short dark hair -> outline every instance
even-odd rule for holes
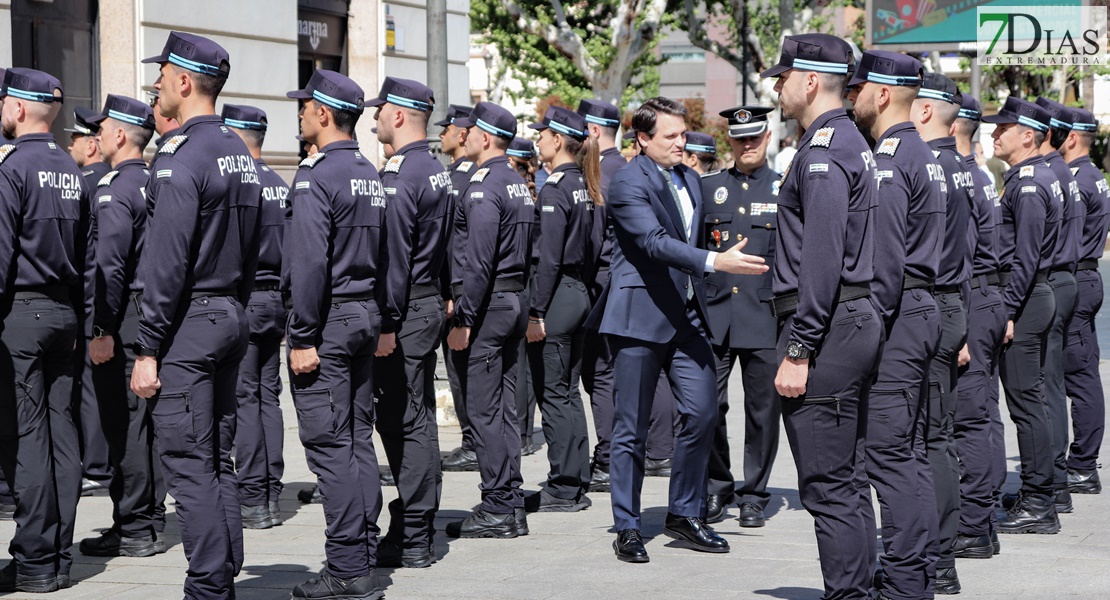
[[[980,127],[980,121],[973,119],[961,118],[957,118],[954,124],[955,128],[956,137],[964,139],[972,140]]]
[[[1071,131],[1071,129],[1053,128],[1050,130],[1049,141],[1053,149],[1058,150],[1061,148]]]
[[[189,74],[197,90],[204,96],[214,99],[218,98],[227,80],[227,77],[219,77],[200,73],[183,68],[173,64],[173,68],[178,72],[185,72]],[[227,71],[230,69],[224,67],[225,63],[221,63],[221,70]]]
[[[508,150],[513,139],[506,138],[496,135],[490,134],[494,142],[493,144],[497,149],[502,150]]]
[[[127,134],[129,140],[137,149],[142,150],[146,148],[153,136],[154,130],[123,122],[119,125]]]
[[[681,104],[671,99],[664,97],[655,97],[648,100],[635,110],[631,123],[633,131],[642,132],[651,137],[655,135],[658,114],[666,114],[685,118],[688,110]]]
[[[239,132],[253,144],[261,148],[264,142],[266,134],[266,130],[250,129],[240,129]]]
[[[348,135],[353,136],[355,131],[355,127],[361,115],[360,114],[345,110],[334,109],[327,105],[319,104],[326,108],[331,112],[333,121],[337,130]]]
[[[843,96],[848,82],[848,76],[839,74],[818,72],[819,78],[821,82],[821,87],[825,92],[834,94],[838,96]]]

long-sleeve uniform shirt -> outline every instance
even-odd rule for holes
[[[614,237],[613,228],[608,219],[606,205],[596,207],[591,233],[591,243],[594,250],[591,257],[595,265],[595,270],[605,269],[609,268],[612,256]],[[615,174],[628,163],[618,148],[614,147],[602,152],[600,158],[601,181],[600,186],[603,198],[608,198],[609,183]],[[597,281],[598,289],[604,285],[605,281]]]
[[[395,332],[400,318],[399,309],[389,300],[385,283],[389,262],[386,220],[387,200],[376,168],[361,153],[355,140],[334,141],[302,161],[292,186],[290,222],[285,241],[285,287],[290,293],[292,308],[290,314],[287,337],[292,348],[301,349],[318,347],[324,324],[325,306],[334,297],[375,299],[382,317],[381,333]]]
[[[149,170],[142,159],[130,159],[117,164],[115,170],[105,175],[98,183],[91,206],[91,236],[95,243],[95,268],[94,325],[109,333],[117,333],[124,317],[129,292],[141,289],[137,286],[136,273],[143,248],[147,219],[145,192],[149,179]]]
[[[798,151],[783,177],[779,197],[777,252],[774,268],[773,290],[776,296],[798,292],[799,304],[788,338],[812,352],[820,347],[836,304],[838,290],[841,285],[868,286],[874,277],[874,216],[877,205],[874,158],[865,141],[842,108],[828,111],[815,119],[800,142]]]
[[[460,293],[455,294],[455,325],[462,327],[472,327],[479,312],[486,303],[497,279],[517,279],[523,283],[531,258],[531,237],[535,219],[534,210],[535,202],[526,183],[509,164],[507,156],[498,156],[485,161],[470,179],[467,190],[456,205],[452,244],[452,288],[461,287]]]
[[[255,280],[255,288],[277,288],[281,282],[285,218],[288,203],[289,187],[279,175],[265,164],[264,160],[256,159],[256,166],[262,186],[261,197],[259,258]]]
[[[79,328],[79,334],[87,338],[91,337],[93,324],[91,318],[94,308],[94,301],[96,269],[96,245],[92,237],[92,214],[95,209],[93,196],[102,178],[113,169],[107,162],[99,161],[84,166],[81,171],[85,178],[88,202],[82,206],[82,216],[78,251],[84,257],[83,288],[83,295],[84,305],[83,310],[77,311]]]
[[[1053,151],[1044,156],[1045,162],[1060,183],[1063,197],[1060,227],[1051,268],[1075,271],[1075,266],[1079,259],[1087,208],[1077,183],[1072,174],[1069,166],[1057,152]]]
[[[148,214],[148,231],[139,265],[139,276],[143,285],[142,313],[137,343],[150,350],[158,350],[177,314],[188,303],[191,292],[228,292],[245,305],[253,288],[259,249],[259,223],[260,183],[255,162],[240,137],[225,127],[218,115],[203,115],[188,120],[157,152],[147,188],[148,207],[156,207],[156,211]]]
[[[974,154],[963,157],[963,161],[974,182],[974,192],[972,196],[972,213],[968,230],[968,243],[974,250],[972,261],[972,275],[976,277],[999,272],[1001,265],[998,254],[999,246],[999,230],[998,226],[1001,221],[1001,202],[996,188],[984,171],[977,165]]]
[[[594,204],[587,191],[582,172],[574,163],[567,163],[554,169],[539,195],[540,215],[538,225],[541,232],[535,252],[537,259],[535,283],[532,292],[530,314],[542,319],[548,310],[561,274],[567,271],[577,269],[579,274],[588,257],[593,256],[591,238],[594,213]]]
[[[1047,270],[1053,265],[1061,219],[1063,193],[1059,181],[1044,162],[1043,157],[1038,155],[1027,159],[1010,168],[1004,176],[1004,192],[1001,202],[1002,219],[999,230],[999,256],[1003,271],[1009,271],[1009,282],[1002,290],[1008,318],[1012,320],[1028,298],[1038,271]]]
[[[944,137],[928,141],[928,145],[947,178],[947,192],[945,196],[945,213],[943,239],[943,247],[940,258],[939,268],[935,283],[937,287],[961,286],[970,279],[972,269],[972,258],[974,251],[974,245],[970,243],[966,234],[974,226],[971,221],[973,198],[975,192],[974,181],[957,151],[954,137]]]
[[[1110,226],[1110,189],[1102,173],[1091,161],[1089,156],[1083,156],[1072,161],[1069,166],[1079,187],[1085,206],[1085,218],[1078,259],[1083,260],[1098,260],[1103,254],[1106,242],[1107,231]]]

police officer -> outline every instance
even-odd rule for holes
[[[164,474],[178,507],[177,514],[188,565],[184,594],[192,598],[234,598],[233,581],[243,562],[240,505],[231,457],[236,419],[235,389],[238,366],[246,350],[250,333],[244,311],[251,290],[258,256],[258,215],[261,190],[255,164],[242,140],[223,125],[214,105],[230,70],[229,54],[215,42],[193,34],[170,32],[162,53],[143,61],[160,65],[159,110],[183,124],[176,135],[163,144],[146,188],[150,213],[138,275],[144,287],[130,389],[149,400]]]
[[[968,237],[972,207],[973,180],[956,151],[951,129],[961,107],[962,97],[954,81],[939,73],[925,73],[911,112],[917,130],[928,145],[947,178],[943,242],[934,290],[934,296],[940,315],[941,334],[938,348],[929,365],[927,419],[925,433],[926,453],[932,472],[939,520],[938,536],[939,552],[935,590],[937,594],[956,593],[960,590],[953,552],[959,522],[960,472],[953,432],[953,420],[957,405],[958,356],[967,341],[968,317],[963,289],[970,279],[973,244]]]
[[[767,485],[778,446],[781,410],[773,384],[777,363],[774,349],[778,325],[770,306],[772,275],[770,271],[757,277],[741,277],[717,272],[708,276],[707,300],[714,353],[717,360],[718,416],[710,460],[706,518],[710,524],[724,519],[726,507],[736,501],[740,508],[739,524],[743,527],[763,527],[769,497]],[[772,170],[766,156],[771,135],[767,119],[771,107],[743,106],[724,110],[719,115],[727,119],[729,142],[735,161],[733,168],[702,175],[702,195],[706,203],[705,227],[708,247],[714,250],[747,238],[747,253],[762,256],[773,269],[780,175]],[[738,486],[732,475],[726,416],[729,409],[728,381],[738,360],[744,387],[743,406],[745,416],[743,480]]]
[[[397,333],[397,349],[390,355],[375,361],[375,384],[378,391],[377,425],[399,496],[389,504],[390,530],[378,546],[377,566],[420,568],[434,563],[433,524],[441,493],[441,477],[434,380],[436,353],[446,321],[441,279],[446,263],[452,196],[451,177],[430,153],[426,139],[428,119],[435,103],[432,90],[417,81],[387,77],[377,98],[366,104],[377,107],[378,139],[397,149],[383,168],[381,177],[388,203],[387,218],[389,250],[388,288],[394,305],[400,307],[402,320]]]
[[[1099,123],[1091,112],[1073,107],[1070,111],[1071,131],[1060,149],[1078,184],[1086,209],[1076,274],[1078,289],[1078,301],[1068,334],[1065,381],[1067,395],[1072,401],[1071,409],[1073,438],[1067,463],[1067,479],[1069,490],[1074,493],[1097,494],[1102,490],[1096,467],[1098,452],[1103,436],[1105,416],[1103,388],[1098,368],[1099,350],[1094,321],[1103,299],[1103,287],[1098,265],[1105,243],[1105,233],[1110,227],[1110,189],[1098,168],[1092,163],[1089,154]]]
[[[447,524],[448,536],[513,538],[528,533],[521,489],[519,428],[513,391],[517,375],[518,347],[525,334],[528,308],[524,304],[525,279],[531,258],[531,241],[535,203],[527,185],[509,165],[505,153],[517,129],[517,121],[505,108],[483,101],[465,118],[456,120],[456,126],[468,128],[466,144],[468,158],[478,167],[471,178],[465,195],[458,200],[454,217],[452,250],[452,293],[455,303],[452,327],[448,337],[472,429],[481,475],[482,503],[467,519]]]
[[[532,283],[527,333],[529,362],[537,399],[540,407],[550,469],[539,493],[525,499],[526,510],[546,512],[576,512],[592,505],[586,494],[590,481],[590,460],[585,412],[574,374],[581,362],[584,331],[582,327],[591,305],[583,275],[587,259],[591,256],[590,238],[595,204],[601,203],[599,152],[597,140],[589,136],[584,117],[564,107],[549,107],[542,120],[528,126],[540,132],[537,145],[541,161],[552,169],[539,195],[539,237]]]
[[[1054,454],[1054,470],[1053,491],[1057,512],[1068,513],[1074,511],[1067,483],[1067,458],[1069,438],[1069,419],[1065,380],[1067,333],[1077,305],[1078,292],[1075,273],[1081,246],[1087,206],[1069,166],[1059,152],[1071,131],[1071,118],[1069,110],[1062,104],[1041,96],[1035,102],[1050,115],[1050,129],[1040,149],[1049,168],[1059,181],[1063,194],[1061,222],[1049,278],[1055,301],[1055,312],[1046,342],[1045,351],[1044,396],[1051,424]]]
[[[774,383],[782,399],[783,420],[798,470],[800,500],[813,517],[827,595],[848,598],[867,598],[871,587],[874,545],[874,521],[862,506],[865,416],[860,405],[865,380],[873,371],[882,337],[882,323],[869,298],[873,272],[875,191],[874,162],[869,148],[842,107],[842,97],[853,58],[851,47],[841,39],[825,34],[786,36],[779,64],[760,75],[779,78],[775,85],[786,119],[797,119],[807,132],[781,184],[773,287],[775,312],[779,319],[777,354],[780,365]]]
[[[95,186],[103,176],[113,169],[103,156],[96,140],[100,127],[96,118],[100,113],[84,107],[75,107],[74,112],[74,120],[73,127],[63,129],[71,134],[70,144],[68,151],[70,155],[82,170],[82,174],[90,185]]]
[[[711,135],[699,132],[687,132],[684,152],[683,163],[698,173],[702,175],[716,169],[717,157],[716,141]]]
[[[96,260],[91,270],[95,280],[91,342],[87,351],[93,364],[91,369],[114,476],[109,488],[113,506],[113,526],[97,537],[81,540],[80,551],[89,556],[148,556],[166,552],[167,547],[161,533],[164,529],[164,510],[159,510],[154,475],[160,469],[154,447],[154,433],[147,400],[136,395],[128,387],[128,378],[135,359],[134,347],[130,342],[138,332],[140,299],[135,274],[143,244],[147,215],[144,190],[150,177],[142,155],[154,132],[153,113],[149,105],[136,99],[108,94],[102,113],[92,119],[99,126],[98,141],[104,156],[113,169],[98,182],[91,205],[91,236]]]
[[[160,148],[163,144],[174,136],[180,127],[180,123],[174,118],[164,116],[159,109],[159,101],[160,91],[156,88],[146,92],[148,98],[148,102],[154,112],[155,130],[158,137],[154,140],[154,145],[156,149]],[[148,164],[148,168],[153,167],[159,156],[156,151]],[[155,83],[160,83],[161,75]]]
[[[15,501],[10,488],[6,479],[3,475],[2,469],[0,469],[0,520],[13,520],[15,509]],[[0,128],[0,145],[7,144],[10,140]],[[0,68],[0,87],[7,69]]]
[[[0,572],[0,592],[51,592],[70,585],[71,547],[81,475],[78,435],[70,410],[73,381],[73,350],[77,334],[76,308],[83,304],[82,276],[84,256],[80,254],[79,225],[87,192],[85,181],[76,165],[56,144],[49,130],[61,107],[62,86],[54,76],[33,69],[11,68],[6,71],[0,92],[3,134],[13,142],[0,146],[0,273],[7,274],[0,282],[0,313],[4,318],[0,341],[3,360],[0,401],[0,464],[16,498],[15,529],[10,546],[12,559]]]
[[[927,411],[927,382],[930,357],[936,352],[941,333],[937,304],[931,292],[939,268],[947,187],[944,172],[910,121],[910,110],[921,84],[922,66],[918,60],[892,51],[867,51],[863,55],[849,86],[857,123],[875,138],[876,179],[881,200],[876,216],[873,300],[885,321],[887,336],[868,401],[867,474],[878,498],[884,551],[880,557],[882,594],[894,600],[926,598],[934,584],[937,535],[936,499],[922,440]]]
[[[326,567],[320,577],[294,587],[293,598],[329,598],[337,588],[351,598],[378,598],[381,593],[375,573],[378,521],[382,501],[378,463],[373,444],[373,356],[392,353],[400,315],[388,292],[386,197],[376,169],[361,153],[351,135],[363,109],[363,91],[354,81],[334,71],[315,70],[305,89],[286,94],[303,101],[300,119],[302,135],[320,150],[302,162],[292,187],[292,212],[284,254],[298,259],[285,262],[284,286],[289,290],[292,305],[287,331],[291,388],[297,409],[300,436],[311,470],[316,474],[327,520]]]
[[[280,374],[280,347],[287,315],[280,291],[283,237],[287,199],[289,190],[283,179],[262,161],[261,154],[268,125],[267,113],[253,106],[224,104],[220,115],[225,125],[233,130],[244,142],[254,161],[261,185],[259,258],[252,291],[246,310],[250,333],[247,351],[240,365],[237,387],[237,425],[235,437],[235,460],[240,499],[243,528],[263,529],[282,524],[279,501],[282,489],[284,428],[279,399],[282,388]]]
[[[996,115],[982,117],[982,121],[998,124],[993,134],[995,155],[1013,166],[1005,173],[999,253],[1003,271],[1000,276],[1007,323],[1000,368],[1001,378],[1011,416],[1017,430],[1022,482],[1016,503],[998,520],[999,533],[1058,533],[1060,524],[1053,501],[1053,446],[1041,375],[1044,363],[1044,344],[1053,319],[1055,300],[1048,282],[1048,272],[1053,262],[1060,228],[1063,193],[1060,184],[1040,154],[1041,144],[1049,132],[1049,115],[1039,106],[1010,96]]]

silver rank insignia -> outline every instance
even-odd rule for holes
[[[890,156],[894,156],[900,143],[900,138],[887,138],[882,141],[876,153]]]
[[[13,144],[6,144],[0,147],[0,164],[17,149],[17,146]]]
[[[1074,167],[1070,169],[1073,176],[1073,177],[1076,176],[1079,170],[1079,167]]]
[[[469,181],[473,182],[482,182],[486,176],[489,172],[489,168],[482,168],[476,171]]]
[[[164,143],[158,150],[158,154],[167,154],[172,155],[176,153],[180,147],[186,143],[188,139],[188,135],[175,135]]]
[[[1035,166],[1031,165],[1020,167],[1019,178],[1029,178],[1034,177],[1035,171]]]
[[[97,186],[101,187],[110,185],[114,178],[119,175],[119,171],[115,170],[108,173],[101,178],[98,182]]]
[[[932,154],[935,156],[933,157],[939,159],[940,154],[942,154],[938,151],[933,149]]]
[[[822,147],[829,148],[836,128],[830,127],[826,127],[817,130],[811,140],[810,145],[812,147]]]
[[[728,196],[728,192],[727,188],[722,186],[723,187],[718,187],[714,193],[714,200],[716,204],[722,204],[727,200]]]
[[[561,172],[551,174],[547,179],[546,183],[554,184],[558,184],[562,179],[565,175],[565,171],[559,171]]]
[[[466,173],[470,171],[474,164],[472,161],[465,161],[460,163],[456,170],[457,171]]]
[[[383,169],[383,173],[398,173],[405,159],[404,155],[395,155],[389,159]]]
[[[310,156],[301,161],[299,166],[303,167],[312,168],[322,160],[326,157],[326,153],[322,152],[318,152]]]

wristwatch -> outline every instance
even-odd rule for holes
[[[104,329],[98,326],[94,325],[92,329],[93,337],[98,338],[111,336],[112,334]]]
[[[149,348],[141,344],[136,344],[136,354],[139,356],[146,356],[153,357],[157,356],[157,350]]]
[[[786,348],[788,357],[792,359],[806,359],[810,357],[810,351],[796,341],[792,340],[788,342]]]

